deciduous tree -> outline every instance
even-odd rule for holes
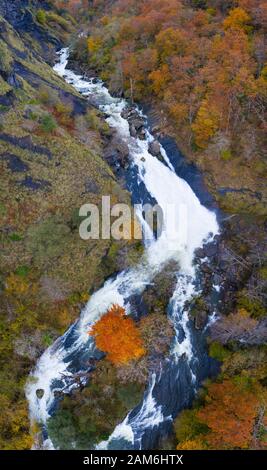
[[[113,305],[92,328],[89,334],[95,337],[96,345],[99,349],[107,354],[107,358],[115,365],[127,364],[130,360],[137,360],[145,354],[143,343],[138,330],[133,320],[125,315],[125,309],[117,305]]]

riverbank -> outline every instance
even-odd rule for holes
[[[46,24],[39,24],[36,13],[44,6],[44,2],[36,2],[31,5],[26,2],[0,2],[1,26],[0,41],[1,55],[0,78],[0,156],[1,178],[0,226],[1,246],[0,297],[1,349],[1,399],[2,419],[0,425],[0,449],[27,449],[31,447],[33,438],[28,417],[28,405],[25,395],[25,385],[31,370],[40,356],[76,319],[90,296],[111,275],[123,266],[134,264],[143,252],[140,243],[133,240],[119,242],[101,239],[97,245],[92,241],[84,242],[79,235],[79,207],[89,201],[101,206],[103,194],[110,195],[114,201],[130,204],[130,195],[117,180],[103,156],[105,127],[99,119],[95,119],[94,108],[70,86],[53,72],[50,64],[55,60],[57,48],[66,41],[74,30],[74,23],[68,18],[68,32],[64,22],[55,24],[58,17],[47,9]]]

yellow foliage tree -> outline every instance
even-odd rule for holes
[[[238,30],[249,31],[250,27],[248,25],[251,20],[250,16],[248,14],[243,8],[239,7],[238,7],[231,10],[227,18],[224,20],[223,25],[225,30],[232,29]]]
[[[195,136],[195,141],[197,146],[204,149],[207,145],[210,139],[214,136],[218,129],[219,125],[219,114],[214,106],[210,105],[210,104],[206,98],[202,103],[200,107],[195,121],[192,126]]]
[[[96,53],[100,50],[102,46],[102,42],[100,38],[96,37],[89,37],[87,41],[87,43],[88,51],[92,54]]]
[[[168,65],[164,64],[161,68],[154,71],[149,74],[149,78],[152,82],[152,89],[155,94],[159,96],[162,96],[164,92],[171,77]]]

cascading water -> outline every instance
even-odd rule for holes
[[[44,352],[32,373],[26,389],[31,419],[43,424],[45,441],[45,424],[55,407],[56,399],[55,392],[60,391],[69,392],[75,385],[72,379],[73,375],[87,371],[89,359],[100,357],[92,338],[87,334],[90,327],[115,303],[125,307],[127,312],[131,310],[130,300],[131,296],[141,294],[157,273],[161,271],[168,261],[173,260],[177,262],[177,284],[169,305],[169,316],[174,326],[176,335],[171,348],[170,355],[160,373],[152,375],[148,388],[140,405],[130,412],[123,422],[118,425],[108,440],[98,444],[97,448],[151,448],[156,442],[155,431],[169,425],[174,414],[188,404],[202,378],[201,363],[198,339],[192,331],[185,307],[187,301],[196,294],[196,275],[193,263],[194,251],[219,231],[215,214],[202,205],[188,184],[177,176],[163,148],[162,149],[163,163],[149,153],[149,143],[153,136],[147,131],[146,140],[130,137],[128,121],[120,115],[127,104],[123,99],[113,98],[102,82],[86,79],[67,69],[68,57],[68,49],[63,49],[59,54],[60,60],[53,69],[84,96],[88,98],[106,114],[108,124],[113,127],[129,147],[136,188],[142,184],[143,192],[140,202],[143,206],[152,197],[163,210],[163,229],[161,235],[147,244],[143,258],[137,266],[122,272],[113,279],[108,280],[101,289],[92,296],[76,323],[71,326],[66,333]],[[173,236],[172,217],[168,217],[168,208],[171,204],[178,212],[182,206],[188,214],[186,228],[186,243],[181,235]],[[42,447],[54,448],[48,437]],[[39,389],[43,390],[43,396],[38,398],[35,392]],[[141,209],[139,214],[141,223],[145,225]]]

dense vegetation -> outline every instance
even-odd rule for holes
[[[211,139],[215,137],[226,140],[222,149],[222,157],[231,158],[231,154],[236,151],[235,143],[236,136],[241,128],[245,130],[259,128],[259,132],[256,137],[261,139],[266,128],[265,111],[267,88],[264,36],[266,27],[267,15],[265,2],[258,0],[242,0],[230,2],[222,2],[214,0],[200,2],[175,0],[141,1],[137,2],[129,0],[113,2],[112,9],[105,11],[105,2],[97,1],[93,2],[103,13],[95,28],[90,28],[90,35],[87,42],[88,60],[117,93],[123,92],[134,100],[143,100],[153,94],[163,105],[163,110],[171,119],[174,126],[197,150],[206,148]]]

